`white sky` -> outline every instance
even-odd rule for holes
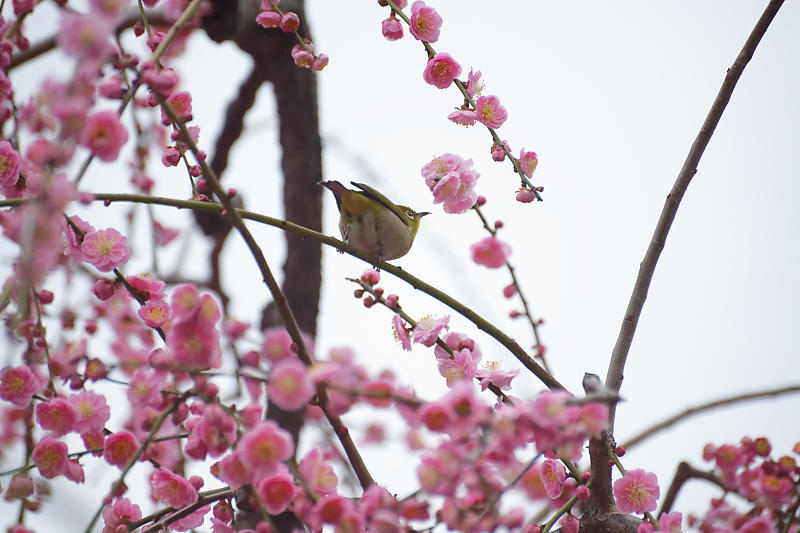
[[[575,392],[585,370],[604,375],[638,268],[666,196],[728,69],[761,13],[766,2],[564,2],[441,0],[432,3],[445,21],[435,48],[484,73],[487,94],[497,94],[510,116],[499,132],[517,154],[521,147],[539,152],[540,164],[533,181],[545,187],[543,203],[522,205],[512,201],[517,181],[507,166],[491,162],[486,130],[455,126],[443,117],[461,103],[456,89],[439,90],[422,82],[425,58],[421,45],[407,37],[393,44],[380,38],[380,22],[389,12],[374,2],[307,1],[317,49],[331,56],[331,64],[318,76],[325,179],[367,181],[398,202],[435,213],[425,218],[413,250],[396,264],[455,296],[528,347],[532,336],[523,323],[506,319],[513,306],[500,295],[508,274],[472,265],[468,245],[485,237],[474,214],[446,215],[433,203],[418,171],[431,157],[448,151],[472,158],[480,175],[477,192],[488,197],[485,214],[506,224],[500,236],[514,248],[512,259],[535,314],[547,320],[541,334],[557,378]],[[797,198],[800,193],[793,154],[799,139],[798,66],[800,7],[789,1],[781,10],[744,73],[683,202],[655,274],[628,361],[616,430],[620,440],[676,411],[718,397],[800,382],[796,326],[800,296]],[[326,251],[318,349],[351,344],[371,370],[390,367],[429,399],[443,391],[430,350],[403,351],[393,342],[386,310],[362,308],[343,278],[356,276],[366,267],[358,259]],[[631,451],[623,460],[625,466],[657,472],[664,493],[678,460],[687,459],[698,467],[704,443],[737,442],[743,435],[771,437],[776,454],[788,453],[795,441],[800,397],[787,397],[709,413],[689,421]],[[234,153],[224,184],[238,188],[249,209],[281,217],[275,116],[271,92],[264,89],[248,122],[248,132]],[[210,147],[228,98],[250,66],[233,45],[218,46],[199,36],[190,41],[191,54],[177,63],[194,98],[195,121],[204,127],[200,145]],[[255,322],[268,296],[239,238],[229,239],[224,258],[236,317]],[[442,305],[385,274],[382,285],[414,316],[449,312]],[[367,453],[377,479],[402,493],[413,478],[396,472],[384,451]],[[112,192],[127,190],[127,177],[109,180],[109,165],[97,164],[84,181],[89,189]],[[283,248],[278,231],[253,227],[274,270],[281,270]],[[159,194],[188,197],[184,176],[155,166]],[[476,334],[485,357],[512,368],[520,366],[495,341]],[[695,485],[678,502],[678,510],[698,512],[706,508]],[[533,377],[521,376],[512,394],[526,399],[542,388]],[[325,232],[337,235],[335,202],[326,198]],[[162,208],[161,221],[183,224],[187,216]],[[466,320],[454,314],[450,323],[455,331],[476,332]],[[49,71],[40,65],[14,74],[31,80]],[[186,264],[202,260],[204,247],[195,245]],[[119,208],[99,215],[111,220],[124,212]],[[146,252],[131,263],[146,269]],[[365,421],[347,420],[355,429]]]

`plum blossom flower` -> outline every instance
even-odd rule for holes
[[[242,452],[235,451],[217,463],[219,467],[217,476],[223,481],[227,483],[235,490],[244,485],[250,483],[254,473],[242,462]]]
[[[103,272],[108,272],[120,265],[124,264],[129,258],[130,252],[126,238],[113,228],[94,231],[85,235],[80,248],[85,260]]]
[[[132,458],[138,449],[139,445],[139,441],[130,431],[122,430],[106,437],[103,443],[103,457],[108,463],[116,466],[122,469]]]
[[[16,151],[8,141],[2,140],[0,143],[0,183],[8,186],[12,186],[16,184],[19,177],[21,158],[20,154]]]
[[[478,380],[481,386],[482,391],[487,389],[489,385],[493,385],[502,390],[506,390],[510,389],[510,383],[519,373],[519,369],[507,370],[502,370],[496,361],[488,362],[484,367],[478,369],[475,376]]]
[[[261,11],[256,17],[256,22],[260,25],[265,28],[275,28],[280,26],[282,18],[280,14],[271,10],[266,11]]]
[[[455,108],[457,109],[450,114],[446,117],[453,122],[460,125],[470,126],[474,124],[478,119],[476,112],[470,109]]]
[[[50,431],[56,436],[61,436],[74,430],[80,415],[76,407],[65,398],[59,397],[46,402],[40,402],[36,404],[35,411],[36,420],[43,429]]]
[[[392,319],[392,326],[395,337],[401,344],[402,348],[407,351],[411,351],[411,341],[408,330],[402,318],[399,314],[395,314]]]
[[[127,498],[118,498],[114,503],[103,510],[102,515],[104,522],[104,527],[101,533],[115,533],[119,530],[119,526],[124,526],[128,522],[134,522],[143,517],[139,506],[133,503]]]
[[[488,268],[499,268],[505,265],[507,258],[511,253],[511,247],[506,243],[492,236],[484,239],[470,246],[473,261]]]
[[[316,392],[311,379],[304,365],[296,358],[287,358],[280,361],[273,366],[270,372],[267,388],[268,398],[286,411],[296,411],[306,405]]]
[[[536,152],[530,151],[525,151],[523,147],[520,152],[520,156],[519,163],[521,169],[524,175],[529,178],[531,177],[538,164],[538,160]]]
[[[338,482],[338,478],[330,464],[324,461],[318,448],[314,448],[307,453],[300,463],[299,468],[300,473],[304,481],[316,494],[324,496],[335,492]]]
[[[121,148],[128,141],[128,133],[115,112],[108,110],[97,112],[89,116],[82,131],[80,139],[81,145],[86,146],[92,153],[100,159],[107,162],[115,160],[118,156]]]
[[[271,421],[265,421],[243,435],[236,449],[241,452],[241,460],[243,464],[257,475],[273,473],[281,463],[291,457],[293,444],[291,435]]]
[[[424,81],[441,89],[445,89],[461,74],[461,66],[457,63],[453,57],[446,53],[440,52],[430,59],[426,65],[423,75]]]
[[[28,366],[22,365],[17,367],[6,367],[0,370],[0,398],[10,402],[19,408],[27,407],[30,403],[33,395],[41,390],[47,381],[33,373]]]
[[[504,123],[507,118],[508,114],[505,108],[501,105],[498,97],[493,95],[488,96],[479,96],[476,101],[476,110],[477,120],[490,128],[497,129]]]
[[[110,417],[110,409],[107,404],[105,397],[92,391],[86,390],[70,395],[69,400],[78,410],[80,416],[75,429],[78,433],[93,433],[102,430]]]
[[[299,28],[300,22],[299,18],[297,14],[293,12],[287,12],[281,17],[280,27],[282,31],[287,33],[297,31]]]
[[[81,58],[88,58],[95,59],[103,57],[111,51],[109,39],[113,29],[113,21],[103,17],[98,17],[93,14],[85,14],[67,13],[62,20],[60,31],[57,38],[58,45],[65,53]]]
[[[656,475],[641,469],[630,470],[621,478],[614,482],[613,489],[618,509],[624,513],[643,513],[655,510],[660,492]]]
[[[564,487],[564,483],[566,479],[566,469],[563,464],[559,461],[548,459],[543,462],[540,474],[542,482],[548,497],[552,499],[556,499],[562,494]]]
[[[470,209],[477,201],[477,194],[474,189],[479,174],[472,167],[472,160],[466,160],[455,154],[445,153],[430,161],[422,168],[421,173],[426,183],[434,195],[434,203],[443,203],[445,212],[455,214],[463,213]]]
[[[445,315],[438,319],[428,316],[418,321],[411,334],[411,337],[414,342],[420,343],[428,347],[433,346],[438,338],[440,332],[444,329],[449,329],[448,323],[451,316]]]
[[[198,493],[191,483],[183,477],[161,466],[151,474],[150,481],[153,498],[177,509],[181,508],[195,502],[198,497]]]
[[[267,512],[274,515],[282,512],[287,509],[295,494],[295,487],[291,475],[283,469],[264,478],[256,485],[256,491]]]
[[[403,30],[402,25],[396,18],[393,13],[389,17],[382,22],[382,34],[388,41],[396,41],[403,37]]]
[[[409,31],[415,39],[425,41],[432,43],[437,41],[440,33],[440,28],[442,24],[442,18],[433,7],[428,6],[421,0],[416,0],[411,7],[411,14],[410,18]]]
[[[467,381],[471,380],[476,377],[477,371],[477,364],[473,359],[470,350],[465,349],[455,350],[452,358],[444,358],[438,359],[438,369],[441,375],[445,377],[447,386],[452,387],[458,382],[466,380]]]
[[[481,79],[482,71],[474,71],[471,68],[468,76],[468,80],[465,87],[467,94],[472,98],[479,96],[483,89],[484,85]]]
[[[68,456],[68,449],[66,444],[57,440],[51,436],[47,435],[37,443],[32,452],[31,458],[43,477],[50,479],[66,473],[69,461]]]

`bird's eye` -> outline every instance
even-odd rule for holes
[[[406,210],[405,213],[407,217],[413,220],[415,218],[415,214],[414,212],[410,210]]]

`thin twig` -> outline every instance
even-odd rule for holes
[[[755,26],[738,56],[727,73],[715,100],[694,142],[675,182],[667,198],[639,271],[612,354],[605,383],[607,387],[616,392],[621,388],[625,363],[657,263],[682,198],[697,169],[700,160],[705,150],[737,83],[760,41],[784,0],[771,0]],[[611,404],[609,412],[611,432],[613,429],[616,406]]]
[[[623,443],[622,446],[627,449],[635,445],[659,432],[672,426],[691,416],[699,414],[705,411],[741,402],[792,393],[800,392],[800,384],[773,389],[736,395],[719,399],[685,409],[643,430]]]

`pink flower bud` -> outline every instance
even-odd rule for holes
[[[115,284],[110,280],[102,278],[97,281],[92,290],[92,292],[99,300],[103,301],[107,300],[113,296],[115,289]]]
[[[280,27],[283,32],[293,32],[298,30],[300,22],[297,14],[293,12],[287,12],[282,18],[280,22]]]

